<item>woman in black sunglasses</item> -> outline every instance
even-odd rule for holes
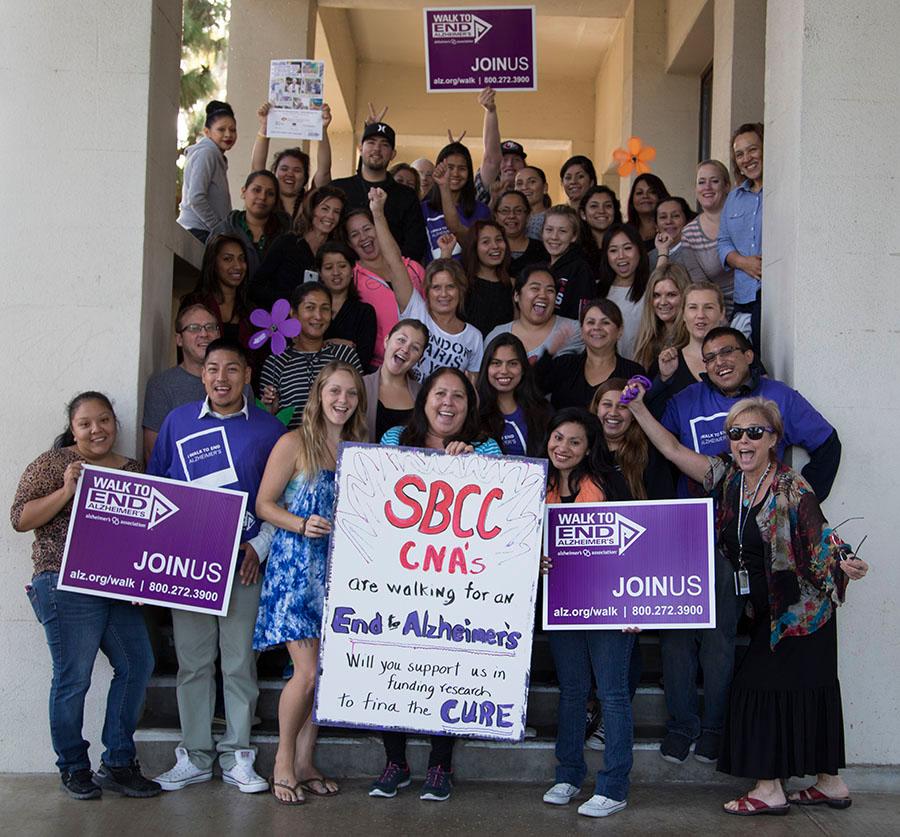
[[[655,446],[686,475],[699,482],[716,498],[716,543],[733,565],[735,591],[751,622],[751,645],[734,675],[718,767],[721,772],[757,779],[751,792],[724,805],[725,812],[742,816],[789,813],[790,803],[845,808],[851,804],[850,792],[837,771],[845,765],[841,700],[838,680],[835,607],[843,602],[848,579],[863,578],[868,568],[827,524],[813,490],[801,475],[774,458],[784,428],[776,403],[759,397],[741,400],[732,407],[725,422],[731,452],[710,458],[686,448],[653,418],[643,402],[643,387],[632,379],[627,390],[634,396],[627,406]],[[818,775],[815,785],[787,796],[781,782],[790,776]]]

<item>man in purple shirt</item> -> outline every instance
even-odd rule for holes
[[[252,641],[260,594],[260,559],[266,558],[270,537],[261,533],[261,521],[256,517],[255,500],[270,451],[287,428],[243,395],[250,378],[250,370],[243,346],[227,339],[218,339],[208,344],[201,374],[206,397],[203,401],[187,403],[169,412],[162,425],[147,470],[149,474],[212,487],[231,488],[248,494],[237,565],[226,617],[181,610],[172,610],[175,647],[179,665],[176,693],[183,740],[176,748],[176,764],[156,779],[164,791],[173,791],[212,779],[214,761],[218,758],[224,781],[246,794],[266,791],[269,785],[254,771],[255,751],[250,744],[250,734],[258,693],[256,664]],[[216,743],[211,734],[214,697],[214,663],[221,652],[226,726],[225,735]]]

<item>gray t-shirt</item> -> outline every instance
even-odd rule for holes
[[[142,427],[157,432],[168,414],[174,408],[193,401],[200,401],[206,398],[205,388],[200,377],[193,375],[178,365],[151,376],[146,386]],[[250,404],[254,403],[254,395],[249,384],[244,389],[243,394]]]
[[[612,285],[607,293],[607,297],[618,305],[622,314],[623,322],[622,332],[618,342],[618,351],[621,356],[629,360],[633,360],[646,294],[636,303],[628,299],[631,288],[627,286],[620,286]]]
[[[545,341],[528,352],[529,359],[533,362],[555,345],[559,346],[553,356],[582,352],[584,348],[579,321],[557,315],[552,329]],[[503,334],[512,332],[513,321],[495,327],[484,340],[485,347],[496,337]]]
[[[171,410],[183,404],[204,399],[206,394],[201,378],[186,371],[182,366],[178,365],[155,374],[149,379],[146,387],[142,426],[158,433],[165,418]]]

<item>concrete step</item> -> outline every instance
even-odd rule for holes
[[[147,690],[142,726],[177,727],[178,714],[175,687],[175,677],[170,675],[152,677]],[[559,693],[558,686],[533,683],[530,688],[527,715],[527,724],[538,728],[555,727],[557,716]],[[633,703],[634,722],[637,727],[661,728],[666,724],[667,714],[662,688],[654,686],[642,686],[637,689]],[[281,692],[285,681],[279,678],[264,678],[259,681],[260,692],[256,714],[273,729]]]
[[[459,739],[454,752],[454,770],[463,780],[534,782],[552,782],[556,765],[553,738],[544,736],[517,744]],[[377,776],[384,766],[385,755],[380,736],[376,733],[356,730],[345,730],[321,735],[316,750],[316,762],[324,774],[341,778],[365,778]],[[635,741],[632,783],[666,782],[725,783],[734,779],[717,772],[713,765],[702,764],[691,756],[682,765],[672,765],[659,756],[658,740],[639,739]],[[176,729],[147,727],[137,730],[136,737],[139,758],[146,775],[155,775],[168,769],[174,763],[174,749],[181,737]],[[250,741],[257,749],[256,770],[263,776],[271,775],[278,736],[270,733],[255,733]],[[411,736],[408,743],[408,758],[415,776],[424,775],[430,745],[426,738]],[[602,767],[602,752],[585,748],[585,754],[589,775]]]

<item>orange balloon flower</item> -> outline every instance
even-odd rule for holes
[[[634,172],[641,174],[650,172],[651,168],[649,164],[656,157],[656,149],[651,146],[644,146],[639,137],[630,137],[627,143],[627,148],[617,148],[613,153],[613,160],[619,164],[618,171],[619,176],[626,177]]]

